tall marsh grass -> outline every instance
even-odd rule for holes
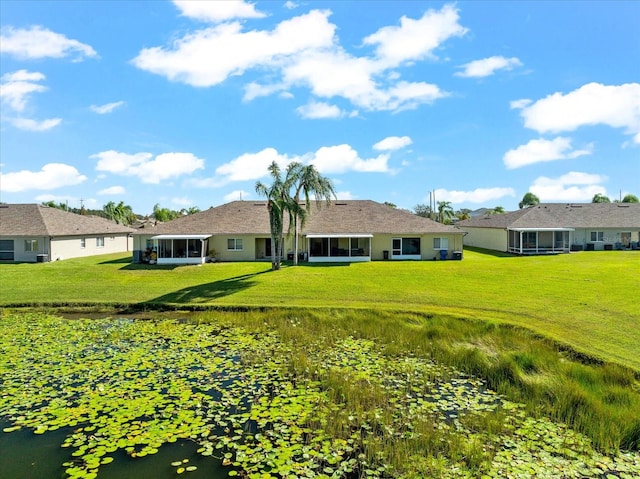
[[[488,387],[511,400],[524,404],[529,414],[561,421],[590,438],[597,449],[604,451],[623,449],[640,450],[640,407],[639,378],[635,372],[620,365],[593,361],[554,342],[521,328],[453,317],[356,310],[275,310],[261,313],[250,312],[237,314],[237,319],[244,327],[267,331],[277,331],[282,340],[292,345],[295,357],[289,363],[294,374],[308,375],[324,383],[334,399],[357,411],[383,411],[388,398],[363,378],[353,378],[347,371],[327,372],[321,377],[314,373],[316,367],[305,349],[309,344],[330,346],[340,339],[348,337],[373,340],[380,346],[380,353],[391,357],[408,354],[431,359],[485,380]],[[419,450],[432,451],[435,458],[442,441],[438,434],[417,447],[407,445],[406,451]],[[477,466],[486,456],[470,450],[462,455]],[[499,418],[490,419],[490,423],[478,427],[501,428]],[[433,422],[427,421],[414,426],[433,432]],[[347,426],[338,422],[336,428],[349,430]],[[369,446],[375,449],[384,446],[372,442]],[[460,450],[474,445],[459,444]],[[446,441],[450,448],[456,441]]]

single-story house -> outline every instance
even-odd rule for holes
[[[441,224],[406,211],[368,200],[333,201],[328,207],[326,203],[314,204],[306,222],[298,231],[299,256],[304,262],[356,262],[376,260],[409,260],[461,259],[463,232],[455,227]],[[267,201],[235,201],[136,232],[134,236],[134,262],[147,261],[163,264],[199,264],[208,260],[225,261],[271,261],[271,241]],[[293,232],[284,239],[283,258],[293,259],[294,236]],[[288,222],[283,229],[288,230]]]
[[[134,230],[106,219],[94,216],[85,216],[37,204],[0,204],[0,261],[41,262],[110,253],[131,251],[133,244],[132,234]]]
[[[536,254],[559,253],[581,250],[640,249],[640,204],[632,203],[548,203],[522,209],[504,214],[486,215],[461,221],[457,224],[466,234],[464,239],[465,245],[518,254]]]

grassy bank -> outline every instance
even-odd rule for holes
[[[640,255],[636,252],[586,252],[577,254],[539,257],[502,257],[466,249],[464,261],[428,262],[378,262],[344,265],[304,265],[271,272],[268,263],[222,263],[197,266],[167,267],[132,265],[128,256],[116,255],[38,264],[0,264],[0,305],[54,304],[59,305],[178,305],[234,307],[305,307],[366,308],[390,311],[410,311],[442,314],[502,322],[523,326],[590,356],[619,363],[640,371],[640,315],[636,298],[640,289]]]

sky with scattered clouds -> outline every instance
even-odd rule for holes
[[[196,206],[203,209],[233,200],[256,200],[255,182],[268,182],[267,168],[274,160],[283,167],[293,161],[311,164],[334,182],[339,199],[371,199],[409,209],[430,199],[450,201],[454,209],[502,206],[511,211],[529,190],[545,202],[588,202],[597,192],[613,198],[640,190],[640,3],[627,1],[460,1],[455,3],[420,1],[249,1],[1,0],[0,13],[0,201],[14,203],[53,201],[99,209],[109,201],[123,201],[140,214],[150,214],[155,203],[174,209]]]

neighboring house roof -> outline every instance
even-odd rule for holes
[[[95,216],[85,216],[58,209],[36,204],[1,204],[0,209],[0,236],[71,236],[94,235],[110,235],[128,233],[133,233],[133,229],[103,218]]]
[[[350,200],[348,201],[333,201],[329,207],[325,202],[319,202],[319,207],[313,204],[310,214],[302,230],[302,234],[361,234],[366,233],[415,234],[434,233],[463,234],[460,230],[454,227],[438,223],[426,218],[420,217],[408,211],[394,208],[369,200]],[[153,234],[202,234],[206,233],[215,235],[234,234],[251,234],[270,235],[269,218],[266,201],[236,201],[190,215],[159,225],[152,230]],[[288,218],[285,218],[285,232],[288,227]],[[138,231],[137,234],[149,234],[149,231]]]
[[[586,203],[582,204],[570,203],[546,203],[504,214],[487,215],[480,217],[472,218],[458,222],[460,228],[470,227],[496,228],[501,229],[535,228],[640,228],[640,204],[634,203]]]

